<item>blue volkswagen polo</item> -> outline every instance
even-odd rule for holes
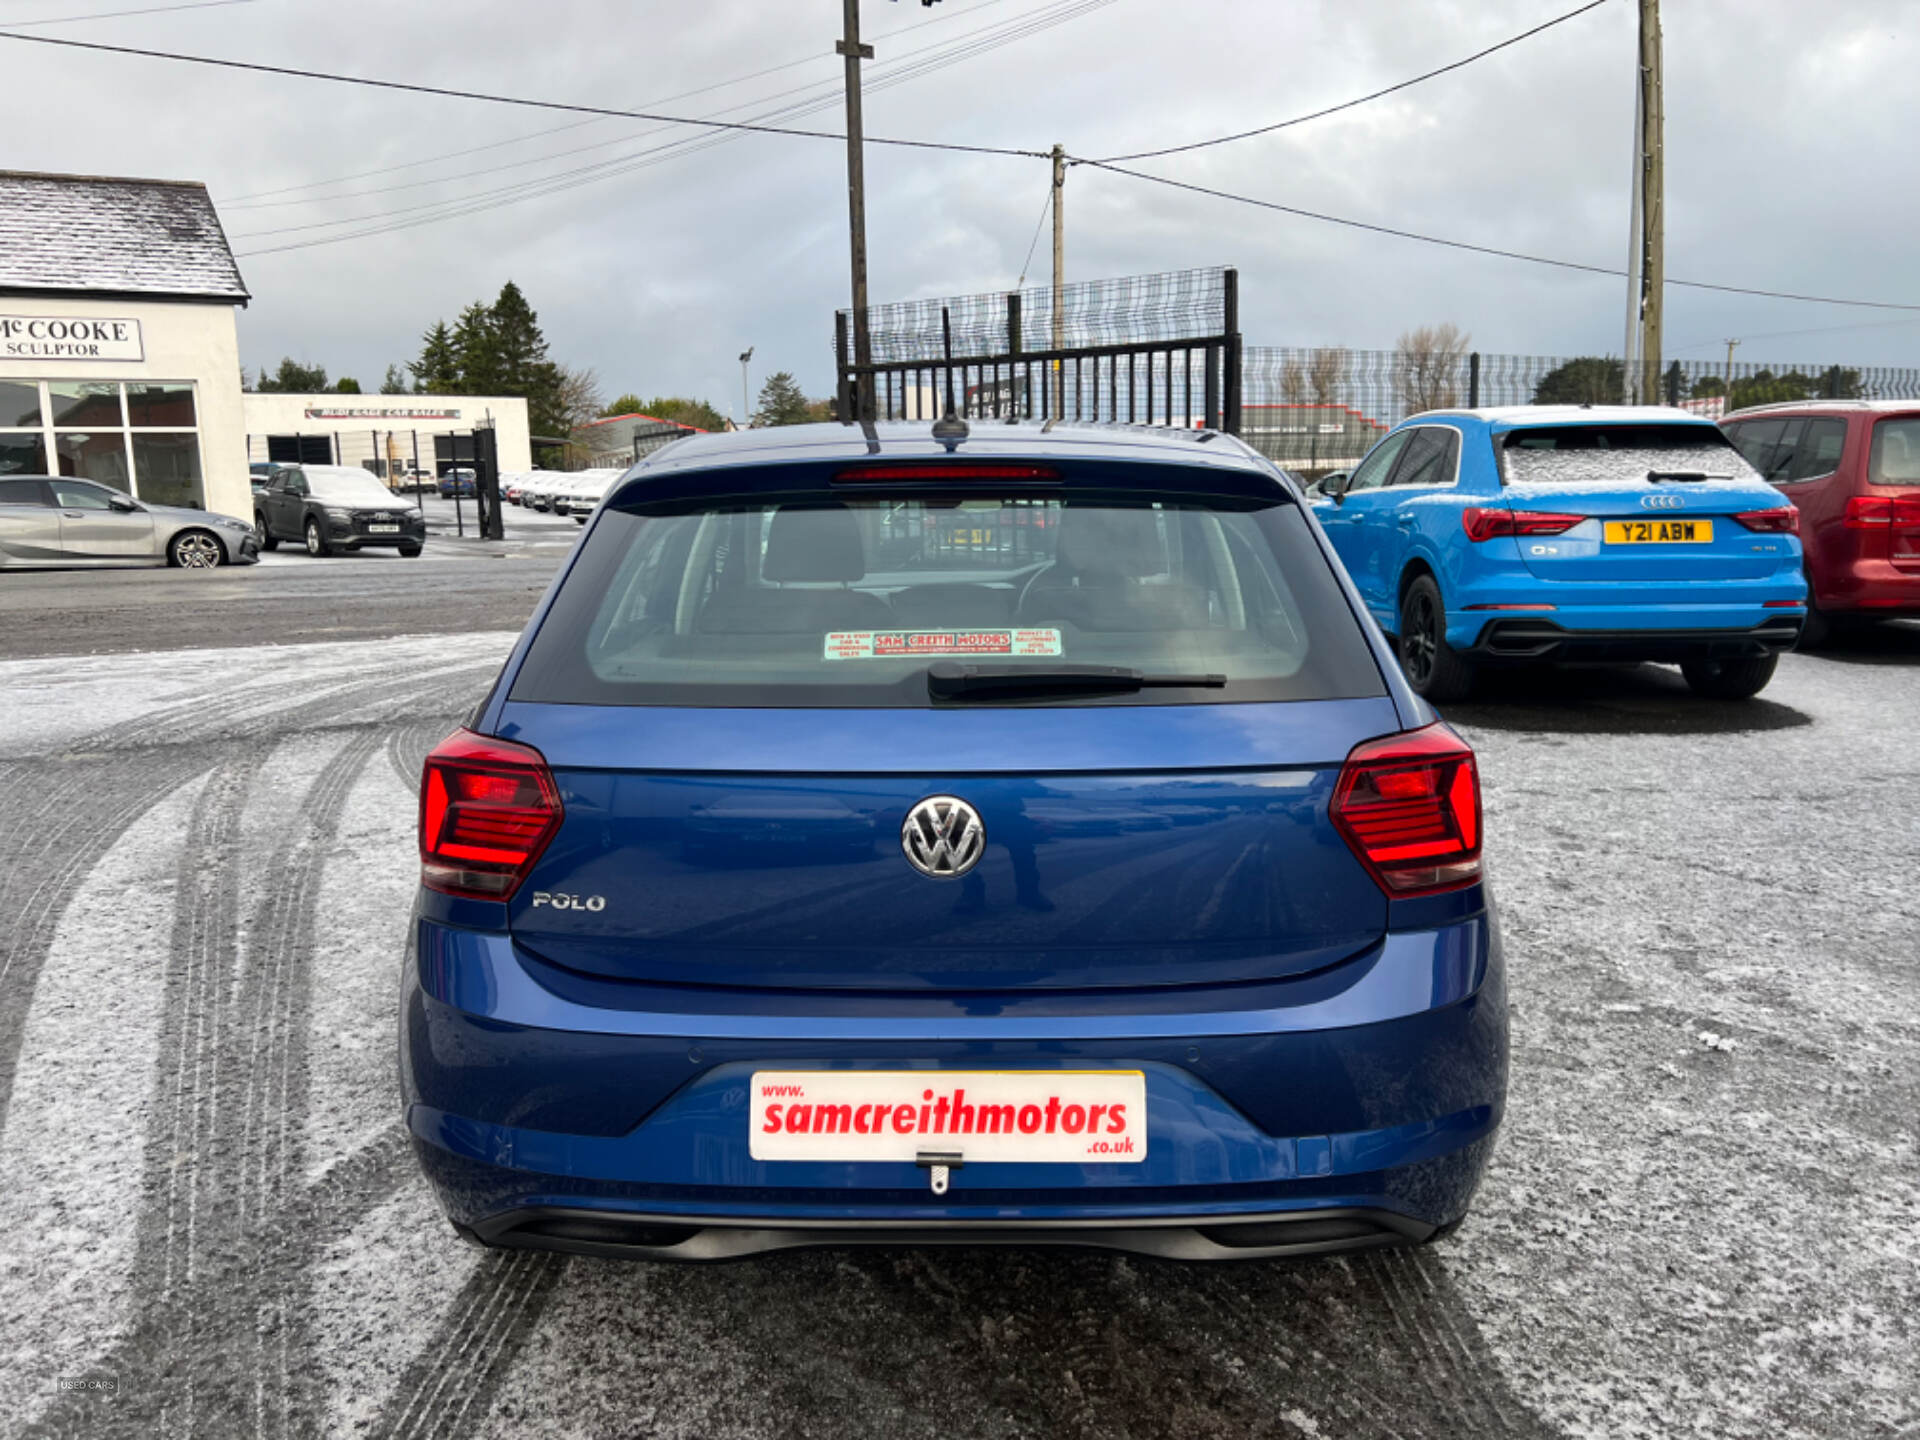
[[[483,1245],[710,1260],[811,1243],[1089,1244],[1186,1259],[1306,1254],[1429,1241],[1464,1216],[1501,1119],[1508,1051],[1501,944],[1482,870],[1480,787],[1472,752],[1409,687],[1294,486],[1241,442],[1220,434],[994,424],[937,437],[924,426],[807,427],[685,439],[635,467],[601,504],[482,705],[426,762],[421,799],[422,883],[408,941],[400,1032],[406,1125],[453,1225]]]
[[[1805,581],[1796,510],[1758,476],[1713,422],[1678,409],[1579,406],[1440,411],[1413,416],[1391,431],[1349,475],[1334,480],[1315,510],[1373,617],[1391,635],[1413,688],[1437,704],[1464,698],[1484,665],[1556,661],[1677,662],[1692,690],[1716,699],[1747,699],[1768,684],[1781,652],[1794,646],[1805,618]]]

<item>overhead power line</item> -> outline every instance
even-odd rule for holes
[[[1076,157],[1073,162],[1159,185],[1345,227],[1448,248],[1551,267],[1614,277],[1625,277],[1625,270],[1520,252],[1341,217],[1162,176],[1153,175],[1095,159]],[[1893,302],[1824,296],[1665,277],[1666,285],[1774,299],[1886,310],[1920,312],[1920,303]]]
[[[28,36],[0,28],[0,39],[279,76],[567,113],[665,123],[747,133],[762,133],[845,142],[845,135],[834,132],[680,116],[429,85],[372,77],[358,76],[50,36]],[[867,143],[903,148],[1026,158],[1047,158],[1050,152],[894,137],[866,136]]]
[[[501,140],[324,180],[311,181],[232,197],[224,203],[223,209],[242,208],[250,202],[384,175],[516,145],[604,122],[605,117],[591,117]],[[745,83],[791,69],[833,59],[830,55],[812,53],[786,62],[648,102],[648,106],[663,105]],[[971,8],[933,16],[874,36],[875,40],[884,41],[981,12],[1005,3],[1009,0],[982,0]],[[218,3],[241,3],[241,0],[218,0]]]
[[[868,88],[883,89],[986,52],[1115,1],[1111,0],[1055,0],[1038,11],[1011,21],[998,22],[876,62],[881,76]],[[340,201],[417,189],[524,168],[629,143],[676,128],[666,124],[569,149],[452,174],[327,195],[223,202],[223,212],[333,203]],[[735,102],[701,118],[711,119],[797,95],[810,95],[810,99],[747,117],[757,122],[787,120],[837,107],[842,96],[840,79],[812,81],[748,101]],[[606,122],[598,117],[539,132],[546,135]],[[530,179],[527,185],[581,171],[575,171]],[[603,163],[612,167],[632,156],[616,156]],[[277,230],[248,232],[252,235],[283,233]],[[337,220],[318,224],[349,224],[352,220]],[[693,91],[672,98],[677,99],[703,92]],[[715,138],[724,141],[740,137],[724,135]],[[725,88],[731,81],[704,89]]]
[[[1102,157],[1106,161],[1134,161],[1188,152],[1272,133],[1355,108],[1460,69],[1535,36],[1606,4],[1609,0],[1590,0],[1586,4],[1456,61],[1362,96],[1297,117],[1252,129],[1189,143],[1134,153]]]
[[[93,12],[59,17],[25,20],[10,20],[3,22],[10,28],[28,28],[151,15],[255,3],[255,0],[191,0],[191,3],[180,3],[105,12]]]
[[[517,182],[491,190],[365,215],[237,234],[235,240],[342,227],[362,227],[335,234],[237,252],[244,258],[342,242],[431,224],[565,191],[706,150],[741,138],[739,131],[685,137],[558,173]],[[1103,7],[1116,0],[1056,0],[1053,5],[1000,28],[988,39],[977,38],[982,32],[970,32],[937,53],[904,63],[867,87],[871,92],[891,87]],[[813,99],[796,101],[752,117],[758,123],[810,114],[842,103],[837,85]]]

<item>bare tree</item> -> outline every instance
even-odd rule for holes
[[[1458,405],[1457,379],[1461,363],[1467,353],[1471,338],[1450,321],[1436,326],[1422,326],[1400,335],[1395,347],[1395,376],[1410,414]]]
[[[1308,391],[1308,373],[1298,359],[1289,357],[1284,361],[1280,378],[1280,391],[1286,404],[1296,406],[1305,404]]]
[[[1328,406],[1340,403],[1340,388],[1347,374],[1350,362],[1349,351],[1340,347],[1321,347],[1313,352],[1307,367],[1308,382],[1316,405]]]
[[[588,367],[577,368],[558,366],[557,400],[560,413],[566,424],[569,436],[578,427],[596,418],[601,414],[603,403],[596,372]]]

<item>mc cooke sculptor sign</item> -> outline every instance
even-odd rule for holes
[[[137,319],[25,316],[0,314],[0,359],[33,360],[90,360],[141,361],[144,357],[141,326]]]

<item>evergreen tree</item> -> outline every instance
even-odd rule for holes
[[[457,393],[460,379],[460,358],[446,323],[439,320],[424,336],[420,357],[408,366],[414,376],[414,393],[431,394]]]
[[[269,376],[263,372],[256,387],[259,393],[315,393],[328,389],[327,373],[323,366],[307,366],[284,356],[275,372]]]
[[[499,393],[531,396],[534,390],[549,381],[548,345],[538,325],[537,316],[516,284],[509,280],[503,286],[496,300],[488,310],[492,365],[502,390],[476,393]]]
[[[362,393],[361,387],[356,378],[342,376],[333,387],[335,393],[348,394],[358,394]]]
[[[456,370],[455,387],[459,393],[480,396],[505,394],[495,340],[492,313],[486,303],[475,301],[463,310],[453,330],[451,340]]]
[[[790,372],[780,371],[769,376],[762,389],[752,423],[757,426],[780,426],[808,423],[811,418],[807,398]]]
[[[726,419],[709,402],[684,397],[659,396],[637,407],[644,413],[701,429],[718,432],[726,429]]]
[[[1540,405],[1620,404],[1624,393],[1623,364],[1619,359],[1589,356],[1571,359],[1544,375],[1536,387],[1531,404]]]

